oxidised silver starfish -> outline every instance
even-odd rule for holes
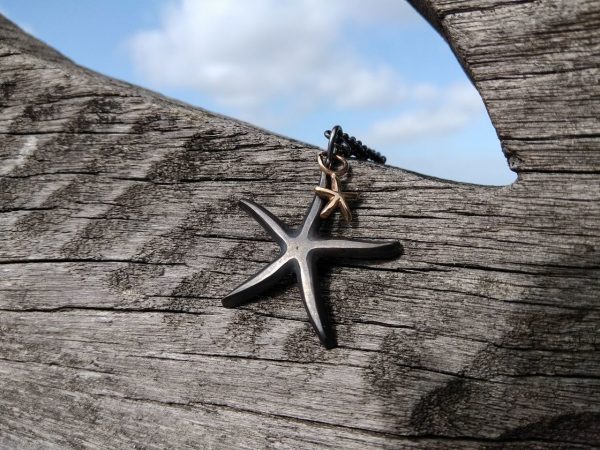
[[[309,316],[310,321],[323,345],[328,348],[335,347],[335,341],[328,332],[324,320],[321,300],[319,296],[316,262],[321,258],[337,257],[342,258],[378,259],[397,257],[401,251],[400,244],[396,241],[382,243],[345,239],[327,239],[319,236],[320,214],[324,200],[316,195],[300,227],[293,231],[267,210],[254,202],[240,199],[240,206],[255,218],[280,246],[280,256],[255,275],[236,288],[221,301],[224,307],[233,308],[246,303],[275,284],[284,276],[294,273],[300,286],[301,296]],[[320,187],[324,187],[327,182],[326,174],[321,175]]]

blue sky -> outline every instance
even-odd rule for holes
[[[508,168],[494,130],[479,96],[466,77],[446,43],[409,6],[398,0],[372,0],[367,4],[358,0],[114,0],[94,1],[0,0],[0,11],[16,23],[81,65],[204,108],[244,120],[294,138],[324,146],[323,130],[337,124],[387,156],[389,164],[441,178],[484,184],[500,185],[512,182],[516,177]]]

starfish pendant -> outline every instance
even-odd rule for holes
[[[324,200],[316,194],[300,227],[294,230],[290,229],[271,213],[252,201],[240,200],[240,206],[256,219],[280,246],[280,255],[270,264],[235,289],[222,300],[223,306],[233,308],[246,303],[274,285],[285,276],[291,273],[295,273],[301,292],[301,296],[307,311],[310,321],[320,340],[327,349],[336,345],[325,322],[321,300],[319,294],[316,263],[319,259],[334,257],[340,258],[379,259],[397,257],[401,252],[400,244],[396,241],[380,243],[359,240],[339,239],[327,239],[319,236],[320,215]],[[327,175],[322,173],[319,185],[325,189],[327,182]]]
[[[324,219],[328,218],[335,209],[339,208],[343,218],[349,224],[352,220],[352,214],[346,200],[354,199],[358,197],[358,194],[354,192],[342,192],[339,186],[339,182],[336,175],[334,174],[330,177],[331,181],[331,189],[319,186],[315,187],[315,191],[318,196],[328,201],[324,208],[320,211],[320,217]]]
[[[335,170],[324,163],[323,158],[326,155],[325,152],[318,154],[317,159],[321,172],[327,175],[331,181],[330,190],[322,185],[315,187],[315,191],[318,196],[329,201],[320,212],[320,217],[324,219],[328,218],[336,208],[339,208],[343,218],[349,224],[352,220],[352,214],[346,200],[358,198],[358,194],[354,192],[342,192],[340,188],[340,183],[339,178],[347,173],[349,166],[346,159],[338,155],[331,156],[341,163],[341,168]]]

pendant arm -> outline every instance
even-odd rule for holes
[[[315,250],[324,257],[358,258],[379,259],[393,258],[399,256],[402,252],[401,244],[397,241],[376,242],[360,240],[338,239],[320,240]]]
[[[287,226],[283,223],[269,211],[263,207],[249,200],[243,200],[243,199],[238,202],[242,208],[257,220],[257,221],[280,245],[284,246],[288,242],[289,230]]]
[[[292,261],[284,255],[281,256],[259,272],[247,280],[222,299],[223,306],[227,308],[232,308],[239,306],[248,302],[265,290],[276,284],[279,280],[292,271],[291,265]]]
[[[303,223],[301,227],[302,233],[308,236],[317,234],[320,224],[320,213],[323,206],[324,200],[320,197],[318,195],[314,195],[313,200],[304,219]],[[318,187],[327,188],[327,175],[321,171],[321,176]]]
[[[327,348],[333,348],[336,344],[329,331],[326,322],[321,300],[319,294],[320,290],[318,285],[317,268],[315,261],[305,260],[296,260],[296,272],[303,302],[307,311],[311,324],[323,345]]]

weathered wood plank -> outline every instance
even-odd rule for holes
[[[444,181],[389,167],[354,162],[352,188],[365,193],[352,228],[332,223],[330,232],[345,236],[400,240],[404,249],[400,259],[378,263],[348,262],[325,272],[322,278],[340,347],[326,352],[312,333],[295,287],[284,285],[263,300],[233,311],[220,307],[220,297],[273,257],[277,246],[235,205],[239,198],[253,198],[293,225],[302,217],[317,176],[312,147],[96,74],[77,66],[4,20],[0,21],[0,417],[0,446],[10,448],[121,447],[312,448],[474,448],[511,446],[525,448],[586,448],[600,445],[600,125],[599,118],[600,4],[590,0],[515,1],[432,0],[414,3],[445,36],[483,97],[518,182],[506,187],[485,187]]]
[[[600,13],[597,0],[566,1],[562,0],[440,0],[422,1],[416,0],[411,2],[427,13],[441,19],[442,30],[474,81],[485,102],[512,168],[522,177],[529,172],[575,172],[600,173],[598,146],[600,107],[598,95],[600,36]]]

